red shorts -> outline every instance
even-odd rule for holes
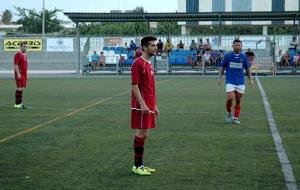
[[[144,129],[155,128],[156,126],[155,119],[155,115],[153,114],[144,114],[140,111],[132,110],[131,113],[131,128],[136,129]]]
[[[27,81],[27,77],[23,77],[22,75],[21,79],[17,79],[15,76],[16,87],[19,88],[26,88]]]

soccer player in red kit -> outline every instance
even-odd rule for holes
[[[17,52],[14,57],[14,70],[16,86],[15,99],[15,103],[14,107],[17,109],[25,109],[27,108],[23,105],[22,100],[23,91],[26,87],[27,79],[27,71],[28,67],[27,62],[27,57],[25,53],[27,48],[27,44],[25,42],[21,42],[20,45],[20,51]]]
[[[131,70],[132,85],[131,120],[131,128],[136,129],[136,133],[134,139],[134,164],[132,170],[135,173],[139,175],[151,175],[152,172],[155,172],[155,169],[144,166],[143,162],[144,144],[147,137],[150,128],[155,128],[156,126],[155,120],[160,114],[156,102],[155,84],[154,75],[153,65],[150,60],[152,56],[156,54],[157,49],[156,42],[156,38],[152,36],[146,36],[141,39],[142,52],[142,56],[138,57],[133,63]]]

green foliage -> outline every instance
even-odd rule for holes
[[[181,26],[178,25],[177,22],[160,22],[162,23],[158,23],[158,25],[156,29],[154,29],[154,34],[159,35],[177,35],[181,34]]]
[[[5,9],[2,14],[2,16],[1,20],[4,24],[8,24],[7,25],[11,23],[12,18],[12,14],[10,10],[6,9]]]
[[[17,7],[15,7],[18,12],[18,16],[21,18],[16,21],[17,24],[21,24],[24,26],[20,29],[22,32],[29,33],[40,33],[42,32],[43,12],[41,11],[38,12],[34,9],[28,9]],[[45,32],[48,33],[53,33],[58,32],[64,28],[61,25],[61,20],[57,18],[57,13],[61,12],[63,10],[55,9],[53,10],[45,10]]]
[[[176,22],[170,23],[166,22],[162,23],[158,23],[158,25],[156,29],[154,29],[148,30],[148,23],[144,22],[128,22],[126,23],[110,23],[84,24],[80,25],[80,30],[81,34],[86,35],[137,35],[154,34],[159,35],[176,34],[180,34],[180,26],[178,26]]]
[[[80,30],[81,34],[86,35],[139,35],[148,34],[148,27],[147,23],[136,22],[136,23],[131,22],[133,23],[128,22],[130,23],[112,23],[92,24],[84,24],[80,25]]]

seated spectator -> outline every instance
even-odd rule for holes
[[[140,48],[136,48],[134,58],[135,59],[141,56],[142,56],[142,50]]]
[[[123,47],[124,50],[130,50],[130,48],[127,43],[126,41]]]
[[[298,67],[300,66],[300,51],[297,56],[296,54],[295,62],[295,66]]]
[[[196,40],[192,40],[190,46],[189,45],[190,50],[196,50],[198,47],[196,42],[194,41]]]
[[[167,54],[168,56],[171,50],[172,50],[174,46],[170,41],[168,38],[167,41],[165,44],[164,50]]]
[[[162,55],[163,49],[163,41],[162,43],[161,39],[159,39],[157,45],[157,55],[160,56]]]
[[[289,65],[290,59],[291,59],[289,54],[287,50],[283,56],[282,55],[281,61],[282,65],[286,67]]]
[[[86,73],[92,72],[91,71],[91,67],[92,61],[91,56],[88,56],[88,62],[84,63],[83,66],[83,74]]]
[[[99,61],[99,56],[96,52],[95,50],[94,52],[91,56],[91,64],[93,70],[97,65]]]
[[[207,66],[211,66],[210,59],[210,51],[206,50],[203,56],[204,65]]]
[[[202,37],[199,41],[198,46],[198,50],[202,51],[204,48],[203,40]]]
[[[99,68],[100,66],[104,67],[106,62],[106,58],[103,52],[100,52],[100,55],[98,64]]]
[[[177,45],[177,49],[184,49],[184,45],[181,39],[180,41]]]
[[[279,50],[278,55],[276,55],[276,60],[277,66],[282,66],[282,61],[281,63],[282,59],[282,55],[283,57],[282,50]]]
[[[204,45],[204,50],[209,51],[211,51],[211,44],[209,39],[206,39],[206,43]]]
[[[132,39],[130,45],[130,50],[134,50],[138,47],[137,46],[133,41]]]
[[[201,66],[202,64],[202,55],[203,57],[202,52],[201,50],[197,50],[196,58],[195,65],[196,66]]]

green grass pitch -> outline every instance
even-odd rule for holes
[[[24,93],[24,102],[33,108],[26,110],[17,110],[13,109],[15,85],[12,79],[1,79],[0,86],[0,140],[24,131],[23,135],[16,136],[0,144],[0,190],[21,189],[110,189],[166,189],[175,190],[179,189],[228,190],[280,190],[287,189],[273,142],[260,93],[257,85],[252,88],[246,87],[246,95],[242,101],[241,125],[225,124],[225,87],[216,85],[216,77],[186,76],[157,76],[157,100],[162,116],[157,120],[158,128],[151,130],[145,145],[144,161],[146,165],[156,168],[157,172],[150,176],[144,177],[134,175],[131,171],[133,156],[133,138],[135,131],[130,128],[130,76],[89,76],[80,78],[31,78]],[[260,79],[272,107],[273,115],[279,130],[299,187],[300,185],[300,77],[261,77]]]

